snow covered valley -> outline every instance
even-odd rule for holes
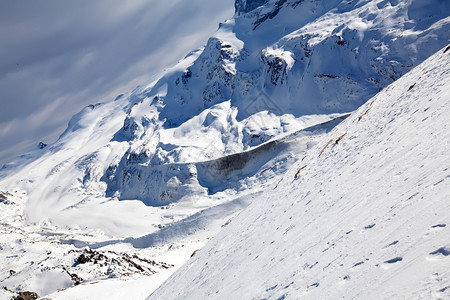
[[[450,4],[446,1],[398,1],[236,0],[236,15],[222,24],[204,48],[192,52],[155,81],[106,103],[90,105],[74,116],[58,141],[18,157],[0,170],[0,291],[0,299],[38,295],[47,299],[309,299],[335,299],[450,298],[450,285],[449,129],[450,102]]]

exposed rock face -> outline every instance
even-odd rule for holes
[[[26,291],[24,292],[20,292],[19,291],[18,296],[13,297],[12,299],[17,300],[31,300],[38,299],[39,297],[38,293]]]
[[[270,1],[271,0],[236,0],[235,3],[235,4],[236,13],[239,15],[249,12],[253,10],[258,7],[263,5]]]

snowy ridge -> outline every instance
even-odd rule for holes
[[[278,164],[282,164],[284,158],[282,154],[289,151],[289,143],[307,140],[310,146],[322,135],[342,121],[346,117],[338,117],[325,123],[306,128],[280,139],[271,140],[250,150],[205,161],[186,163],[169,163],[162,165],[130,165],[125,169],[128,175],[125,181],[120,183],[121,197],[128,199],[139,199],[149,206],[164,206],[178,201],[187,195],[194,197],[204,197],[228,189],[235,189],[242,185],[241,181],[257,176],[262,177],[261,173],[265,173],[264,179],[259,179],[258,185],[264,184],[270,178],[269,173],[273,176],[282,171],[272,172],[262,167],[267,166],[274,167]],[[247,183],[242,188],[251,189],[255,183]],[[160,192],[155,194],[155,190]]]
[[[214,299],[236,298],[293,299],[303,297],[307,299],[340,298],[365,299],[420,298],[448,298],[450,290],[449,254],[450,250],[449,229],[450,212],[448,200],[449,195],[450,163],[447,149],[450,136],[448,117],[450,110],[450,45],[368,101],[306,153],[306,159],[298,162],[283,176],[284,180],[274,189],[268,189],[154,293],[148,299],[197,299],[204,296]]]

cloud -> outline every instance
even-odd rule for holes
[[[131,1],[113,0],[86,0],[70,1],[50,0],[42,1],[4,0],[0,5],[0,165],[9,161],[13,156],[37,144],[40,140],[51,142],[61,133],[72,115],[90,103],[112,101],[115,95],[131,90],[138,84],[143,84],[165,68],[174,64],[190,51],[201,46],[217,28],[219,22],[233,15],[233,0],[135,0]]]

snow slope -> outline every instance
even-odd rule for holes
[[[307,299],[397,299],[448,298],[450,294],[450,209],[448,200],[450,195],[450,157],[448,153],[450,138],[449,118],[450,110],[450,46],[448,46],[368,101],[306,153],[306,158],[292,166],[276,189],[268,189],[259,196],[224,229],[147,299],[297,299],[303,297]]]

